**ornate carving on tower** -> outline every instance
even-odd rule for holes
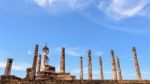
[[[88,80],[92,80],[92,65],[91,54],[91,50],[89,48],[88,53]]]
[[[44,48],[43,47],[42,57],[41,70],[42,71],[46,71],[46,67],[49,63],[49,59],[48,57],[49,51],[49,49],[46,44]]]
[[[120,61],[118,57],[116,57],[117,66],[118,76],[118,80],[122,80],[122,76],[120,64]]]
[[[117,80],[117,76],[116,65],[114,56],[114,52],[115,51],[111,50],[111,57],[112,63],[112,67],[113,79],[116,80]]]
[[[37,63],[38,51],[38,44],[36,44],[35,47],[34,55],[32,68],[32,79],[35,79],[36,75],[36,69]]]
[[[141,76],[140,69],[137,56],[136,49],[137,48],[133,47],[132,50],[134,61],[136,70],[137,80],[141,80]]]
[[[104,80],[103,71],[103,66],[102,61],[102,57],[100,55],[99,59],[100,69],[100,80]]]
[[[61,55],[62,53],[61,57],[60,68],[60,73],[65,73],[65,48],[62,48],[62,52]]]
[[[80,80],[83,80],[83,64],[82,55],[80,58]]]
[[[11,70],[13,59],[9,58],[7,61],[7,62],[4,75],[8,76],[9,75],[11,74]]]

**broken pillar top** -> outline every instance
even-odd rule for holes
[[[79,58],[82,59],[82,56]]]
[[[132,47],[132,51],[136,51],[136,48],[134,47]]]
[[[112,48],[111,50],[111,54],[114,54],[114,50]]]
[[[8,62],[11,63],[13,62],[13,59],[12,58],[8,58]]]

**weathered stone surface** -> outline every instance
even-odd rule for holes
[[[116,58],[117,66],[118,76],[118,80],[122,80],[122,73],[121,72],[120,61],[118,57]]]
[[[60,73],[65,73],[65,48],[62,48],[62,52],[60,65]]]
[[[91,54],[91,50],[89,48],[88,53],[88,80],[92,80],[92,65]]]
[[[48,58],[49,51],[49,49],[46,44],[45,47],[44,46],[42,54],[42,58],[41,62],[42,60],[41,64],[40,71],[47,71],[47,68],[50,68],[46,65],[49,65],[49,56]]]
[[[33,58],[32,71],[32,79],[35,79],[36,73],[37,60],[38,54],[38,45],[35,45],[34,58]]]
[[[100,70],[100,80],[104,80],[103,71],[102,59],[101,55],[99,58]]]
[[[138,80],[140,81],[134,80],[124,80],[120,81],[114,80],[82,80],[84,81],[78,80],[67,80],[69,81],[65,80],[15,80],[9,79],[11,80],[0,80],[0,84],[150,84],[150,80]]]
[[[11,70],[13,59],[11,58],[10,57],[7,61],[7,62],[4,75],[6,75],[6,76],[11,74]]]
[[[141,74],[139,65],[137,55],[135,46],[134,48],[133,46],[132,50],[134,61],[136,71],[137,79],[137,80],[141,80]]]
[[[40,72],[41,64],[41,55],[39,55],[38,58],[37,66],[37,70],[36,73],[39,73]]]
[[[112,69],[113,79],[116,80],[117,80],[117,76],[116,65],[114,55],[114,50],[111,50],[111,55],[112,65]]]
[[[80,80],[83,80],[83,61],[81,56],[80,59]]]

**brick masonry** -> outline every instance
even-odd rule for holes
[[[82,80],[84,81],[76,80],[69,80],[71,81],[67,80],[35,80],[37,81],[29,80],[0,80],[0,84],[150,84],[150,80],[142,80],[136,81],[138,80],[125,80],[121,81],[113,80]]]

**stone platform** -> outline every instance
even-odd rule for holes
[[[58,73],[44,72],[39,72],[38,74],[37,72],[36,80],[45,80],[49,79],[54,80],[75,80],[75,76],[70,75],[70,73]]]
[[[125,80],[121,81],[107,80],[91,80],[93,81],[86,80],[82,81],[78,80],[69,80],[71,81],[63,80],[40,80],[42,81],[38,80],[35,81],[31,80],[17,80],[19,81],[13,80],[0,80],[0,84],[150,84],[150,80],[143,80],[139,81],[135,80]]]

